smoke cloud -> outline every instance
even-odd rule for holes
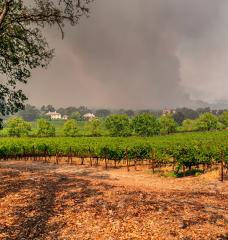
[[[72,106],[86,105],[91,107],[134,108],[156,108],[186,106],[191,106],[194,99],[212,102],[219,100],[228,100],[227,90],[228,86],[228,70],[227,66],[228,60],[228,4],[226,0],[193,0],[189,1],[177,0],[96,0],[91,6],[91,18],[84,18],[76,28],[66,26],[64,42],[60,38],[60,33],[54,30],[48,31],[47,36],[51,47],[56,47],[56,56],[48,70],[42,70],[34,71],[32,79],[26,88],[31,103],[38,105],[51,103],[57,106]]]

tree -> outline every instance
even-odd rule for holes
[[[223,125],[224,123],[224,125],[227,129],[228,125],[228,111],[224,111],[220,116],[219,114],[219,123],[220,121]]]
[[[81,16],[87,15],[89,11],[88,6],[90,0],[33,0],[28,2],[20,0],[0,0],[0,74],[5,76],[0,86],[0,114],[5,115],[16,112],[20,109],[23,109],[25,100],[27,99],[22,90],[18,89],[18,83],[26,83],[31,74],[31,70],[40,67],[47,67],[47,66],[53,57],[54,50],[50,49],[46,40],[43,35],[42,30],[47,27],[58,26],[62,34],[62,39],[64,35],[63,29],[65,22],[73,25],[77,24]]]
[[[65,136],[69,137],[73,137],[77,136],[79,129],[77,123],[74,119],[69,119],[71,120],[68,120],[64,123],[63,130]]]
[[[76,111],[78,112],[73,112],[70,117],[70,118],[75,120],[78,121],[82,120],[80,112]]]
[[[124,114],[127,114],[129,116],[127,117],[132,117],[136,114],[135,113],[133,110],[129,109],[130,110],[126,110]]]
[[[140,114],[136,116],[132,119],[132,127],[137,136],[151,136],[156,135],[159,133],[160,129],[158,120],[152,115],[151,114],[143,113],[145,114]]]
[[[26,105],[24,110],[18,112],[18,116],[22,117],[24,120],[29,121],[33,121],[40,117],[40,113],[39,109],[38,109],[34,106],[32,106],[28,104]]]
[[[8,130],[8,135],[11,136],[21,137],[22,136],[28,136],[28,135],[31,130],[31,124],[25,121],[20,117],[12,117],[8,119],[6,126]]]
[[[168,134],[176,132],[177,124],[171,114],[166,114],[168,115],[161,116],[159,120],[160,126],[160,132],[163,134]]]
[[[113,136],[128,136],[131,134],[130,129],[130,124],[128,116],[125,114],[113,114],[109,116],[105,121],[106,128],[108,129],[112,137]]]
[[[196,111],[192,109],[188,108],[184,108],[186,107],[182,108],[178,108],[176,109],[176,113],[174,115],[174,119],[176,119],[176,115],[180,113],[181,114],[184,116],[184,119],[182,120],[187,119],[195,119],[199,117],[199,113]],[[202,108],[201,111],[203,111]],[[180,115],[179,116],[180,118]]]
[[[82,116],[86,114],[87,113],[91,112],[92,111],[85,106],[81,106],[77,108],[77,110],[81,115]]]
[[[199,115],[204,113],[208,113],[212,111],[211,110],[210,107],[206,107],[204,108],[198,108],[196,111]]]
[[[66,115],[71,116],[71,114],[78,111],[79,110],[75,107],[68,107],[66,108],[60,108],[56,111],[58,112],[62,115]]]
[[[37,122],[37,136],[42,137],[51,137],[55,136],[55,128],[54,126],[50,124],[50,122],[44,119],[38,119]]]
[[[105,118],[111,114],[111,111],[107,109],[99,109],[95,111],[95,116],[101,118]]]
[[[198,130],[207,131],[213,130],[217,129],[218,125],[218,118],[216,116],[209,112],[201,114],[197,120],[197,128]]]
[[[197,130],[197,120],[187,119],[185,119],[182,124],[182,130],[185,131],[193,131]]]
[[[41,108],[42,113],[44,113],[44,114],[48,112],[54,112],[56,110],[54,106],[53,108],[53,106],[49,104],[50,105],[45,106],[44,104]]]
[[[174,115],[173,113],[173,117],[176,122],[180,125],[185,119],[185,117],[183,113],[179,111],[177,111],[177,113],[176,111]]]
[[[86,127],[89,132],[90,132],[91,136],[92,136],[96,137],[101,136],[101,129],[102,123],[99,119],[95,118],[87,122]]]

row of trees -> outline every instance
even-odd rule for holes
[[[104,128],[108,134],[105,135],[116,136],[121,136],[123,137],[132,135],[145,137],[163,134],[168,134],[180,131],[202,131],[219,130],[228,128],[228,111],[223,113],[218,117],[210,113],[204,113],[194,120],[188,119],[183,121],[182,125],[179,127],[172,114],[163,115],[158,119],[154,115],[146,113],[139,114],[130,119],[127,114],[113,114],[104,119],[94,119],[86,123],[84,127],[86,129],[90,136],[99,136],[104,135]],[[11,117],[6,124],[7,131],[9,136],[26,136],[30,134],[32,130],[31,123],[27,122],[20,117]],[[56,129],[47,119],[38,119],[36,123],[36,128],[32,135],[35,135],[41,137],[50,137],[55,136]],[[64,122],[62,129],[62,135],[70,137],[79,136],[80,128],[78,122],[74,119],[70,119]]]
[[[219,130],[228,128],[228,111],[224,111],[223,113],[218,116],[215,115],[211,113],[205,113],[200,115],[199,118],[195,119],[187,119],[183,121],[182,126],[182,130],[185,131],[202,131]]]
[[[104,120],[96,118],[86,123],[84,127],[91,136],[102,136],[102,128],[106,128],[110,136],[128,136],[132,135],[143,136],[150,136],[157,135],[160,133],[171,133],[176,131],[176,127],[177,125],[171,115],[163,116],[159,119],[150,114],[140,114],[131,119],[125,114],[113,114],[108,117]],[[7,132],[9,136],[27,136],[31,133],[32,129],[32,124],[24,120],[20,117],[13,117],[8,119],[6,126]],[[51,122],[45,119],[38,119],[36,122],[36,130],[31,134],[41,137],[50,137],[55,136],[56,131],[54,125],[51,124]],[[70,119],[64,122],[62,129],[62,135],[69,137],[74,137],[79,135],[80,128],[78,122],[74,119]]]
[[[52,112],[56,111],[62,115],[66,115],[71,119],[75,119],[76,121],[80,121],[84,120],[83,115],[87,113],[92,112],[99,118],[105,118],[111,115],[112,114],[125,114],[129,116],[129,117],[133,117],[139,113],[150,113],[156,116],[158,116],[162,114],[161,110],[157,111],[145,110],[135,111],[130,109],[128,110],[121,109],[117,110],[103,109],[89,109],[89,108],[85,106],[73,107],[60,108],[56,108],[52,105],[44,105],[40,108],[27,104],[25,107],[25,109],[18,112],[17,115],[18,116],[22,117],[24,120],[29,121],[34,121],[40,118],[48,118],[45,114],[50,111]]]
[[[127,136],[131,135],[142,136],[151,136],[161,134],[168,134],[173,133],[179,131],[183,132],[194,131],[203,131],[220,130],[228,128],[228,111],[224,111],[223,113],[217,116],[210,112],[200,114],[198,118],[194,119],[185,119],[180,126],[175,120],[175,115],[167,114],[168,115],[163,115],[159,118],[147,113],[140,114],[130,119],[129,119],[127,115],[113,115],[109,116],[106,120],[106,126],[112,136]]]
[[[106,109],[90,109],[85,106],[76,107],[56,108],[51,105],[43,106],[40,108],[27,104],[24,110],[21,111],[16,115],[21,117],[27,121],[34,121],[40,118],[48,118],[44,115],[48,112],[51,111],[51,112],[56,111],[62,115],[67,115],[70,119],[74,119],[77,121],[83,120],[83,115],[89,112],[93,112],[97,118],[106,118],[113,114],[125,114],[131,118],[137,115],[144,113],[151,114],[159,118],[162,114],[162,110],[137,110],[137,111],[130,109],[127,110],[123,109],[114,110]],[[189,119],[193,120],[198,118],[201,114],[205,113],[210,112],[217,116],[221,115],[225,110],[212,110],[208,108],[199,108],[195,110],[188,108],[177,108],[173,116],[174,120],[180,125],[182,124],[184,120]]]
[[[9,118],[6,124],[7,134],[8,136],[17,137],[28,136],[30,135],[40,137],[53,137],[56,135],[56,131],[55,126],[45,119],[38,119],[36,122],[36,127],[34,132],[32,132],[32,125],[31,123],[24,120],[20,117],[11,117],[13,118]],[[64,136],[71,137],[75,137],[79,135],[79,131],[80,129],[78,123],[74,119],[70,119],[65,122],[62,129],[62,133]],[[101,135],[100,130],[101,132],[101,121],[97,119],[94,119],[86,124],[86,127],[92,136],[99,136]]]

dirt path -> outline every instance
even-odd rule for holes
[[[184,240],[197,239],[228,239],[228,182],[222,183],[212,177],[199,176],[195,178],[173,179],[164,178],[133,171],[129,173],[124,170],[110,170],[106,171],[98,168],[90,168],[73,166],[11,161],[12,162],[0,162],[0,239],[18,240],[51,239],[103,239],[108,240],[131,239],[180,239]]]

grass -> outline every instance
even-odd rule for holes
[[[190,169],[192,170],[188,170],[185,172],[185,176],[198,176],[204,173],[204,171],[199,169]],[[162,176],[166,177],[170,177],[179,178],[184,177],[184,173],[182,172],[166,172],[168,173],[163,173]]]
[[[180,178],[184,177],[184,176],[183,172],[164,171],[162,170],[155,169],[154,172],[151,170],[146,170],[145,173],[148,174],[152,174],[150,175],[156,174],[163,177],[172,178]],[[190,169],[192,170],[188,170],[185,172],[185,176],[194,176],[196,177],[201,175],[205,172],[203,170],[199,169]]]

